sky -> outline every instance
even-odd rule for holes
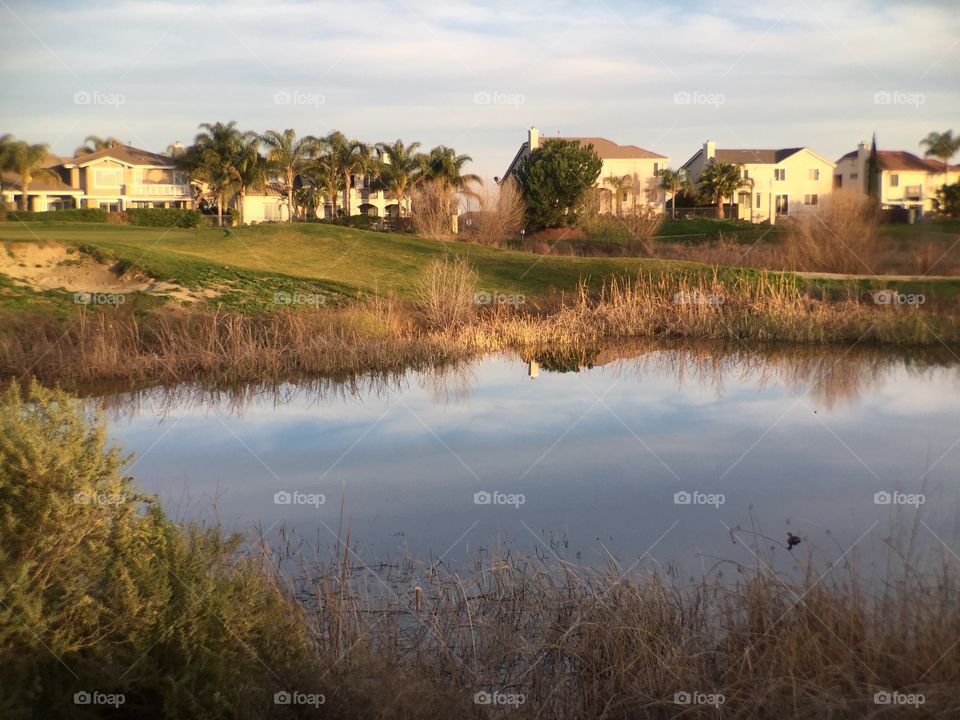
[[[57,154],[71,154],[88,134],[117,137],[135,146],[159,152],[175,141],[190,143],[200,123],[235,120],[241,128],[255,130],[294,128],[301,134],[324,135],[335,128],[364,141],[420,141],[426,149],[442,143],[474,158],[471,170],[489,179],[503,172],[532,125],[544,135],[599,136],[666,154],[677,168],[709,138],[720,147],[755,148],[807,146],[832,161],[877,133],[880,148],[921,152],[918,142],[932,130],[960,129],[960,18],[955,1],[799,0],[769,3],[579,1],[575,2],[468,2],[425,0],[342,2],[160,0],[148,2],[0,0],[0,132],[49,145]]]

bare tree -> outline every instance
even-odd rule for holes
[[[499,245],[519,235],[525,221],[525,204],[514,182],[507,182],[494,188],[485,188],[476,194],[478,210],[471,214],[469,226],[461,227],[461,231],[466,238],[484,245]]]

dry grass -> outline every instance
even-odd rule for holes
[[[436,240],[448,240],[454,238],[452,214],[455,202],[452,190],[446,185],[438,181],[428,181],[417,184],[410,194],[411,203],[410,218],[419,236]]]
[[[498,185],[494,188],[484,188],[476,192],[478,210],[471,214],[469,227],[461,223],[460,232],[463,239],[486,245],[498,246],[509,240],[518,237],[525,222],[525,205],[515,183],[509,182],[502,185]]]
[[[491,717],[504,713],[523,718],[673,718],[677,717],[778,718],[957,717],[960,712],[960,653],[950,652],[960,633],[957,574],[945,559],[926,574],[902,563],[876,586],[866,585],[851,567],[825,576],[822,568],[790,556],[794,571],[775,574],[769,550],[753,545],[758,558],[753,566],[721,561],[689,584],[674,582],[659,572],[630,574],[617,565],[598,571],[561,561],[550,563],[515,556],[478,559],[476,572],[462,577],[439,566],[415,561],[374,571],[341,545],[344,561],[311,565],[298,599],[313,610],[317,644],[345,677],[370,678],[388,717],[398,710],[396,683],[379,687],[380,678],[402,676],[413,682],[410,691],[437,681],[453,697],[462,698],[457,717]],[[476,692],[499,693],[524,698],[515,708],[468,707]],[[923,705],[877,705],[876,693],[923,694]],[[677,704],[678,692],[722,696],[720,706]],[[419,717],[441,717],[434,708]],[[720,571],[732,571],[732,579],[722,579]]]
[[[724,282],[719,277],[691,279],[675,276],[640,276],[629,282],[614,281],[592,294],[584,284],[577,295],[518,306],[496,305],[475,309],[476,275],[462,260],[446,259],[432,264],[422,276],[417,304],[373,296],[339,308],[287,310],[258,316],[201,310],[163,309],[139,318],[131,313],[82,311],[68,325],[27,319],[11,324],[0,336],[0,375],[28,376],[73,385],[114,379],[132,383],[173,382],[203,378],[230,381],[270,381],[309,374],[335,377],[434,365],[511,348],[527,355],[544,352],[575,353],[615,340],[634,338],[689,338],[759,342],[875,344],[918,346],[960,346],[960,317],[948,306],[875,305],[869,295],[831,301],[813,297],[789,277],[767,275]]]

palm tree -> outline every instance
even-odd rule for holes
[[[195,176],[208,184],[211,192],[217,198],[218,220],[222,223],[223,201],[232,194],[238,198],[238,223],[243,224],[244,202],[248,189],[263,185],[266,178],[266,165],[259,151],[261,137],[252,131],[243,132],[237,129],[235,121],[227,123],[205,123],[198,126],[201,131],[196,137],[194,145],[188,149],[186,164],[193,169]]]
[[[289,221],[293,221],[294,211],[294,183],[297,175],[300,174],[314,156],[318,148],[317,139],[311,136],[305,136],[298,139],[293,129],[287,129],[281,133],[271,130],[267,131],[261,138],[262,142],[268,147],[266,162],[269,170],[285,178],[284,187],[287,196],[289,215]]]
[[[925,157],[935,157],[942,160],[944,164],[945,181],[945,185],[949,185],[949,160],[960,148],[960,136],[954,138],[952,134],[952,130],[948,130],[942,133],[934,131],[929,133],[927,137],[920,142],[920,146],[926,146]]]
[[[671,194],[671,218],[675,219],[676,202],[678,195],[682,192],[688,193],[692,191],[693,187],[688,174],[683,170],[677,170],[665,168],[659,172],[660,179],[659,188]]]
[[[112,136],[104,138],[94,135],[89,135],[84,140],[84,144],[74,150],[74,157],[99,151],[99,150],[112,148],[122,146],[123,142]]]
[[[621,178],[612,174],[604,179],[604,184],[610,186],[614,195],[615,211],[618,218],[622,215],[622,204],[623,200],[622,195],[627,191],[633,188],[634,182],[633,178],[629,175],[623,175]]]
[[[322,140],[327,150],[327,158],[338,170],[343,178],[343,182],[345,215],[351,215],[350,194],[352,184],[351,175],[369,172],[373,166],[373,158],[369,146],[357,140],[348,139],[341,131],[334,131]],[[337,203],[334,199],[334,211]]]
[[[724,219],[723,197],[732,197],[737,190],[746,185],[746,181],[742,176],[742,166],[738,164],[721,162],[713,159],[706,166],[700,176],[699,183],[702,192],[716,202],[718,210],[718,219]]]
[[[49,147],[44,144],[32,144],[22,141],[16,141],[8,144],[5,154],[7,158],[6,164],[20,179],[21,188],[20,209],[24,211],[28,210],[28,194],[30,183],[35,179],[48,178],[58,183],[60,178],[52,169],[42,166],[49,154]]]
[[[304,176],[318,188],[323,195],[330,198],[332,206],[331,220],[337,217],[337,196],[343,188],[344,177],[339,167],[330,156],[323,156],[310,163],[304,170]]]
[[[416,152],[421,145],[418,141],[405,146],[401,139],[397,139],[393,144],[383,143],[378,143],[377,147],[383,155],[385,159],[382,169],[382,177],[388,189],[395,194],[398,204],[399,215],[403,216],[404,201],[407,188],[417,180],[422,170],[423,164],[423,155]]]
[[[432,149],[424,158],[422,177],[426,180],[436,180],[456,191],[472,195],[477,194],[470,189],[470,185],[482,185],[482,180],[477,174],[463,173],[463,167],[473,159],[467,154],[457,154],[454,149],[442,145]]]

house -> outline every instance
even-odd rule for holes
[[[876,186],[881,209],[902,209],[908,213],[908,217],[916,218],[933,211],[937,190],[947,182],[943,162],[932,159],[924,159],[905,151],[876,150]],[[868,192],[871,149],[861,142],[856,149],[838,159],[834,173],[834,187],[838,189],[848,189],[864,193]],[[960,166],[954,165],[949,167],[951,180],[960,179]]]
[[[193,197],[186,173],[178,168],[171,157],[128,146],[122,145],[70,158],[50,156],[44,166],[54,172],[57,178],[36,178],[30,184],[27,190],[29,209],[37,211],[77,208],[101,208],[111,211],[122,211],[130,208],[161,207],[189,208],[193,206]],[[3,200],[10,205],[17,203],[24,192],[16,175],[5,174],[3,180]]]
[[[577,142],[583,145],[592,145],[604,164],[595,186],[603,190],[602,211],[613,212],[619,207],[633,207],[634,203],[662,211],[664,204],[664,191],[660,189],[659,172],[670,164],[668,157],[634,145],[621,145],[603,137],[557,137],[562,140]],[[503,183],[514,177],[517,167],[522,159],[541,146],[543,141],[537,128],[533,127],[528,132],[528,141],[522,144],[499,182]],[[615,198],[612,180],[627,177],[631,180],[626,187],[620,187],[621,197]]]
[[[740,165],[744,184],[736,198],[736,218],[753,222],[776,222],[778,217],[800,214],[814,209],[830,194],[833,187],[834,164],[805,147],[774,149],[718,149],[713,141],[708,140],[682,167],[696,185],[708,162],[714,161]]]

